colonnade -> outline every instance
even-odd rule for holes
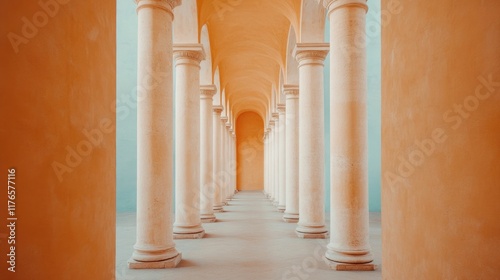
[[[325,223],[324,187],[324,80],[324,61],[330,51],[331,170],[330,227],[331,237],[326,256],[334,269],[364,270],[373,268],[368,239],[368,225],[366,151],[366,78],[365,45],[357,39],[363,31],[367,6],[365,0],[330,0],[323,2],[328,10],[332,44],[320,42],[302,42],[295,45],[294,56],[298,62],[299,85],[282,85],[285,103],[279,103],[269,110],[264,137],[264,192],[282,214],[284,222],[297,222],[296,233],[300,238],[326,238],[330,235]],[[225,101],[214,106],[212,99],[218,90],[215,85],[200,85],[200,62],[205,56],[202,44],[172,45],[172,10],[180,1],[137,0],[139,21],[138,80],[147,92],[145,100],[138,103],[138,172],[137,241],[128,267],[136,268],[175,267],[180,259],[180,253],[176,251],[172,238],[202,238],[205,233],[201,222],[213,222],[234,194],[236,186],[236,139],[232,115]],[[165,79],[152,87],[145,77],[151,69],[167,73]],[[172,97],[172,62],[176,70],[175,109],[175,135],[173,130]],[[172,228],[173,159],[174,146],[171,139],[175,139],[175,221]],[[345,52],[346,45],[350,51]]]

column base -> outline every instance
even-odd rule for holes
[[[169,259],[158,261],[152,261],[144,262],[135,260],[131,258],[127,261],[128,267],[130,269],[160,269],[173,268],[177,266],[181,260],[182,258],[182,253],[177,253],[179,254]]]
[[[285,212],[283,216],[283,220],[288,223],[298,223],[299,217],[299,215],[298,214],[294,214],[288,213]]]
[[[201,222],[200,224],[193,226],[182,226],[176,225],[174,224],[173,234],[173,238],[176,239],[199,239],[204,237],[205,231],[201,225]]]
[[[278,205],[277,209],[278,211],[279,212],[284,213],[286,208],[284,205]]]
[[[329,261],[335,264],[356,265],[372,265],[373,257],[369,250],[349,251],[343,251],[335,250],[332,246],[328,245],[325,254],[325,258]]]
[[[205,235],[205,231],[203,229],[203,231],[195,233],[173,233],[173,238],[176,239],[201,239]]]
[[[365,264],[353,264],[339,263],[332,261],[328,261],[328,265],[330,269],[338,271],[375,271],[378,267],[374,264],[369,263]]]
[[[296,229],[296,233],[299,238],[310,239],[325,239],[329,237],[329,233],[325,226],[307,226],[299,225]]]
[[[224,212],[223,207],[222,205],[216,205],[218,206],[213,206],[213,211],[217,213],[220,212]]]
[[[201,222],[204,223],[211,223],[216,222],[216,218],[214,214],[202,214],[201,217]]]

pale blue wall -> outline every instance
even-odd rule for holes
[[[135,100],[137,53],[137,19],[134,2],[127,0],[117,0],[117,7],[117,119],[117,212],[135,211],[136,205],[136,159],[137,149],[136,145],[137,115]],[[374,15],[380,13],[380,1],[368,0],[369,10],[367,17],[367,28],[373,28],[367,32],[368,104],[368,120],[369,202],[371,211],[381,211],[380,193],[381,137],[380,133],[381,123],[380,117],[381,111],[381,61],[380,29],[375,30],[373,24],[379,22]],[[325,187],[326,191],[325,199],[327,211],[329,210],[329,136],[329,56],[325,62],[325,151]],[[329,40],[328,20],[327,23],[326,40]]]
[[[368,129],[368,155],[369,205],[370,211],[377,212],[381,210],[381,182],[380,178],[381,170],[381,37],[379,19],[377,16],[380,12],[380,0],[368,0],[369,11],[366,18],[367,48],[367,74],[368,78],[367,83],[368,92],[367,107]],[[326,211],[329,211],[330,202],[329,199],[330,193],[329,186],[331,177],[329,173],[330,165],[330,160],[329,156],[330,152],[329,124],[330,120],[329,107],[329,80],[330,58],[329,54],[325,61],[325,68],[324,72],[325,82],[325,104],[324,102],[325,115],[325,199]],[[329,43],[329,21],[326,21],[325,41]]]
[[[127,0],[118,0],[117,3],[117,108],[117,130],[116,135],[117,139],[116,148],[117,160],[116,158],[117,194],[117,212],[131,211],[135,211],[136,207],[136,162],[137,148],[136,144],[137,116],[136,103],[134,97],[136,93],[135,89],[137,85],[137,17],[135,9],[136,5],[133,1]]]

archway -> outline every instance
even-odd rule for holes
[[[236,124],[237,144],[237,190],[263,190],[263,176],[264,171],[263,167],[264,153],[264,147],[262,139],[264,130],[264,124],[262,119],[259,114],[251,111],[247,111],[238,116]]]

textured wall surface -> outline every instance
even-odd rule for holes
[[[500,1],[458,1],[446,0],[437,2],[405,1],[399,14],[393,14],[390,23],[383,29],[382,46],[382,83],[383,203],[382,219],[383,235],[383,279],[498,279],[500,272],[500,225],[498,221],[500,189],[500,31]],[[383,0],[382,10],[390,10],[393,1]]]
[[[115,262],[115,114],[112,108],[115,96],[115,19],[116,9],[114,1],[43,1],[2,1],[0,5],[0,35],[1,70],[0,81],[0,129],[1,139],[0,170],[3,180],[0,217],[2,224],[0,228],[1,279],[113,279]],[[15,249],[15,273],[7,271],[7,249],[6,236],[12,234],[5,225],[7,212],[7,168],[15,168],[15,215],[18,219],[15,226]]]

